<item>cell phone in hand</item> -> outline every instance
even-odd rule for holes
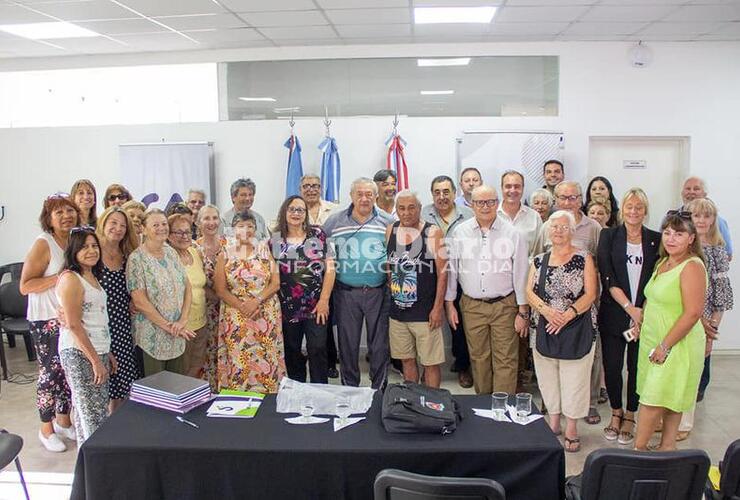
[[[636,340],[636,338],[634,334],[634,327],[632,327],[622,332],[622,334],[628,343]]]

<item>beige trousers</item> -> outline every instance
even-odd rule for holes
[[[544,403],[550,414],[562,414],[568,418],[575,419],[586,417],[589,411],[590,391],[590,376],[594,358],[595,346],[590,351],[584,358],[576,360],[566,360],[544,357],[537,350],[533,349],[534,362],[538,383]]]

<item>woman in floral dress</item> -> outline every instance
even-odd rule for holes
[[[258,242],[254,237],[257,225],[252,212],[247,211],[234,214],[232,225],[235,235],[235,241],[229,244],[217,258],[214,276],[214,289],[222,301],[217,342],[217,368],[218,388],[245,390],[267,393],[276,393],[281,379],[285,373],[285,367],[280,304],[276,295],[280,284],[278,268],[271,256],[266,242]]]

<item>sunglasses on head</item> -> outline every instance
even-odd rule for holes
[[[63,199],[69,198],[70,194],[63,192],[57,192],[48,196],[45,200]]]
[[[70,230],[70,234],[81,233],[79,232],[89,233],[93,233],[95,232],[95,228],[91,226],[87,225],[83,225],[85,226],[80,226],[74,227]]]
[[[666,216],[669,217],[678,217],[682,219],[689,220],[691,220],[691,215],[692,215],[690,211],[682,210],[670,210],[666,212]]]

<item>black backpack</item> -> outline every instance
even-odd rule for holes
[[[388,384],[383,395],[382,410],[382,421],[386,431],[392,433],[429,433],[448,434],[455,431],[458,421],[462,419],[459,405],[452,397],[451,393],[445,389],[436,389],[411,382],[406,382],[399,384]]]

